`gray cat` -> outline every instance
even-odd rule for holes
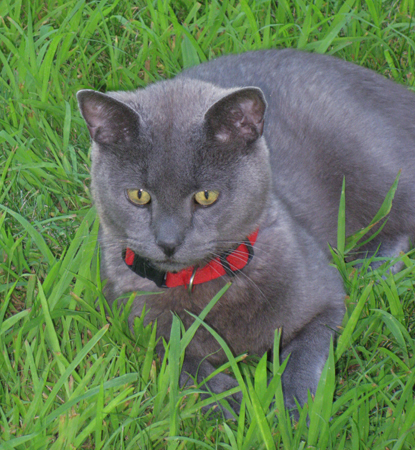
[[[235,355],[246,352],[261,355],[272,347],[275,328],[282,328],[282,358],[290,357],[282,381],[287,408],[306,402],[308,390],[315,392],[328,352],[330,339],[342,321],[344,292],[339,275],[329,264],[328,243],[336,243],[337,215],[343,175],[346,179],[348,234],[370,223],[400,169],[402,173],[392,212],[384,228],[366,250],[373,253],[381,243],[379,255],[393,256],[407,249],[415,231],[415,95],[368,70],[332,57],[287,50],[270,50],[223,57],[188,70],[172,80],[160,82],[134,92],[112,92],[105,94],[84,89],[78,93],[79,106],[92,138],[92,191],[101,222],[102,274],[107,280],[106,297],[111,302],[126,291],[157,291],[163,294],[136,297],[131,317],[139,315],[146,304],[146,323],[157,320],[157,333],[168,340],[173,310],[188,328],[193,320],[186,310],[198,315],[212,298],[230,279],[233,284],[205,319],[227,342]],[[201,326],[186,351],[181,383],[190,375],[201,381],[226,359],[215,339]],[[229,375],[219,374],[208,382],[209,389],[219,394],[237,383]]]

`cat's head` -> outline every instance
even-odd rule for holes
[[[166,271],[178,271],[188,266],[202,265],[227,250],[235,247],[257,228],[268,200],[271,180],[268,150],[262,136],[266,103],[261,90],[253,87],[229,90],[223,90],[209,84],[183,78],[155,84],[135,92],[115,92],[104,94],[89,90],[78,91],[79,106],[93,140],[92,157],[92,189],[107,244],[113,239],[114,248],[128,247],[141,256],[150,260],[156,268]]]

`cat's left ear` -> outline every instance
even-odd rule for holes
[[[122,144],[128,144],[138,137],[140,119],[139,114],[127,105],[106,94],[87,89],[78,91],[77,96],[79,107],[82,115],[86,123],[92,139],[97,143],[105,145]]]
[[[265,110],[267,105],[262,90],[255,87],[247,87],[235,91],[222,98],[209,108],[205,116],[205,121],[209,134],[213,136],[220,141],[224,142],[236,139],[242,139],[248,144],[252,143],[262,135],[263,131]]]

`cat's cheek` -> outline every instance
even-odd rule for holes
[[[206,256],[205,250],[209,242],[215,239],[215,233],[212,233],[208,226],[206,225],[206,221],[195,219],[192,222],[192,226],[186,230],[182,244],[178,248],[174,256],[176,260],[185,261],[189,261],[189,265],[191,265],[199,260],[203,260]]]

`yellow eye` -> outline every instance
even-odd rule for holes
[[[138,189],[127,189],[127,195],[131,202],[138,205],[145,205],[149,203],[151,199],[151,198],[150,194],[146,191],[142,189],[136,190]]]
[[[208,206],[212,204],[217,200],[219,195],[219,191],[208,190],[204,190],[199,192],[195,194],[195,201],[199,204],[203,206]]]

